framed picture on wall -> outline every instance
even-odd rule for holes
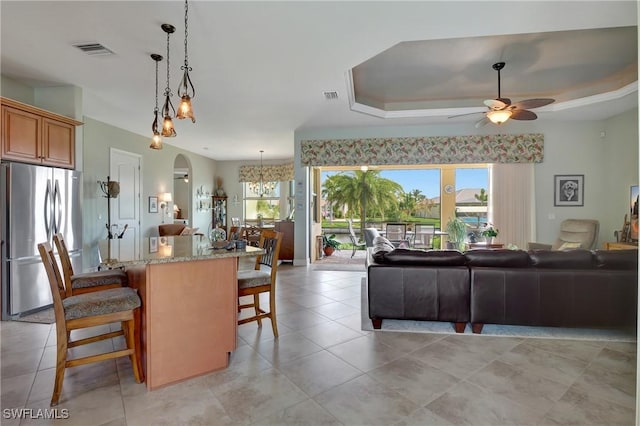
[[[153,253],[158,252],[158,238],[156,237],[150,237],[149,240],[149,253]]]
[[[149,200],[148,209],[149,213],[158,213],[158,197],[156,196],[149,196]]]
[[[584,175],[554,175],[554,206],[584,206]]]

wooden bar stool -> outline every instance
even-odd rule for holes
[[[128,278],[126,272],[120,269],[106,270],[74,274],[73,268],[66,245],[62,235],[58,233],[54,235],[53,240],[59,254],[62,267],[67,295],[80,294],[95,291],[128,286]]]
[[[57,405],[61,394],[66,368],[126,356],[132,361],[134,377],[137,383],[143,383],[144,377],[141,360],[140,345],[141,301],[135,289],[127,287],[115,288],[70,296],[63,281],[50,244],[46,242],[37,245],[48,277],[52,293],[56,323],[57,353],[56,371],[51,406]],[[69,360],[68,349],[115,337],[124,335],[128,349],[113,351]],[[71,331],[107,324],[121,322],[122,329],[74,341],[70,339]]]

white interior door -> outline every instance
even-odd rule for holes
[[[137,258],[140,252],[140,216],[141,200],[140,196],[141,156],[139,155],[111,148],[110,155],[110,179],[120,183],[120,192],[117,198],[111,199],[111,226],[117,225],[118,234],[124,233],[119,241],[119,258],[126,259],[132,259]]]

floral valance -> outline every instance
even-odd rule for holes
[[[289,181],[294,179],[294,166],[292,162],[288,164],[279,165],[249,166],[240,166],[239,177],[239,182],[257,182],[261,181],[270,182]],[[262,179],[261,176],[261,171],[262,173]]]
[[[540,134],[512,134],[507,135],[486,135],[380,138],[321,140],[301,140],[301,164],[307,166],[340,166],[383,165],[444,164],[487,163],[538,163],[543,161],[544,136]]]

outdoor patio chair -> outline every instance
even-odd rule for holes
[[[407,237],[407,223],[387,223],[386,228],[386,237],[394,246],[399,247],[405,246],[406,249],[411,245],[409,240]]]
[[[353,228],[353,224],[351,218],[347,221],[348,223],[349,235],[352,246],[352,253],[351,255],[352,259],[355,254],[356,250],[360,249],[364,249],[366,245],[363,243],[358,242],[358,238],[356,236]]]
[[[435,232],[435,227],[432,225],[427,225],[415,224],[415,234],[414,247],[425,248],[433,249],[433,239]]]

